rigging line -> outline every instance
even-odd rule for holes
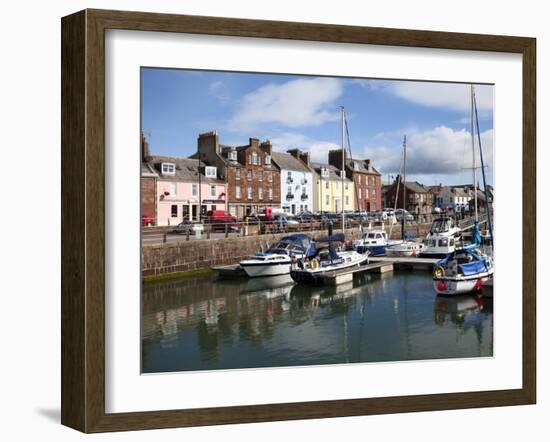
[[[404,148],[402,151],[400,163],[399,168],[399,175],[400,179],[397,182],[397,186],[395,195],[394,208],[394,217],[397,207],[397,203],[399,195],[399,189],[401,180],[402,182],[402,177],[403,177],[402,173],[404,166],[404,161],[405,153]],[[390,232],[388,238],[391,238],[393,229],[393,221],[389,221],[391,222],[390,227]],[[406,204],[405,200],[403,203],[404,209],[405,209]],[[403,210],[402,216],[405,216],[405,212]]]
[[[350,157],[351,164],[353,165],[353,158],[351,148],[351,144],[349,132],[349,128],[348,123],[347,116],[345,116],[344,121],[345,130],[346,134],[348,149]],[[357,190],[357,184],[354,179],[353,181],[354,187],[354,191],[356,203],[356,207],[361,211],[363,209],[360,203],[359,196],[358,197],[359,192]]]

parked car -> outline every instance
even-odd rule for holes
[[[246,215],[243,221],[250,225],[257,225],[259,224],[261,220],[259,216],[255,214]]]
[[[141,223],[142,227],[151,226],[154,224],[154,217],[151,215],[143,215],[141,218]]]
[[[411,213],[404,209],[396,209],[395,212],[395,217],[397,221],[401,222],[404,215],[406,222],[410,222],[414,221],[414,217]]]
[[[204,228],[203,224],[190,220],[185,220],[180,223],[173,229],[172,233],[183,234],[188,234],[193,235],[197,232],[203,232]]]
[[[226,227],[230,231],[238,231],[239,227],[236,217],[232,215],[228,212],[221,210],[213,210],[206,212],[204,218],[204,223],[210,226],[212,231],[225,231]]]

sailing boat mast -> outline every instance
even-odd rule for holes
[[[343,105],[341,108],[342,125],[341,138],[342,159],[341,176],[342,198],[342,233],[345,233],[345,216],[344,207],[345,197],[344,182],[345,172],[344,174],[345,168],[345,149],[344,142],[345,120],[345,113]]]
[[[403,180],[403,208],[401,224],[402,224],[402,238],[404,241],[405,237],[405,224],[406,202],[406,146],[407,148],[406,141],[406,135],[404,135],[403,144]]]
[[[475,221],[478,222],[478,213],[477,190],[477,176],[476,171],[477,167],[476,162],[475,141],[474,118],[474,86],[475,85],[471,84],[471,142],[472,146],[473,166],[473,181],[474,195],[475,217]]]

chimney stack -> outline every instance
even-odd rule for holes
[[[217,131],[211,131],[205,133],[199,134],[197,145],[198,152],[200,160],[204,161],[208,158],[210,158],[216,154],[221,154],[219,144],[219,137]]]
[[[141,147],[142,157],[142,161],[145,162],[149,159],[150,156],[149,151],[149,144],[146,138],[145,137],[143,132],[141,132]]]
[[[335,167],[339,170],[342,170],[342,151],[339,149],[335,150],[330,150],[328,160],[329,164]],[[347,155],[345,151],[344,153],[344,157],[347,163]]]
[[[271,140],[265,140],[260,144],[260,148],[261,148],[263,152],[271,156],[272,152],[272,145],[270,141]]]
[[[309,167],[310,165],[310,161],[309,152],[302,151],[296,148],[294,149],[287,150],[287,154],[288,153],[305,164],[305,165]]]

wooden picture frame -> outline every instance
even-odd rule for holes
[[[84,432],[98,432],[316,418],[529,404],[536,401],[536,64],[536,41],[532,38],[302,23],[98,10],[86,10],[62,18],[62,405],[61,418],[63,424]],[[522,54],[523,72],[523,251],[523,356],[523,386],[519,389],[275,404],[109,414],[105,412],[105,169],[105,33],[106,29],[116,29],[331,42],[498,52]]]

